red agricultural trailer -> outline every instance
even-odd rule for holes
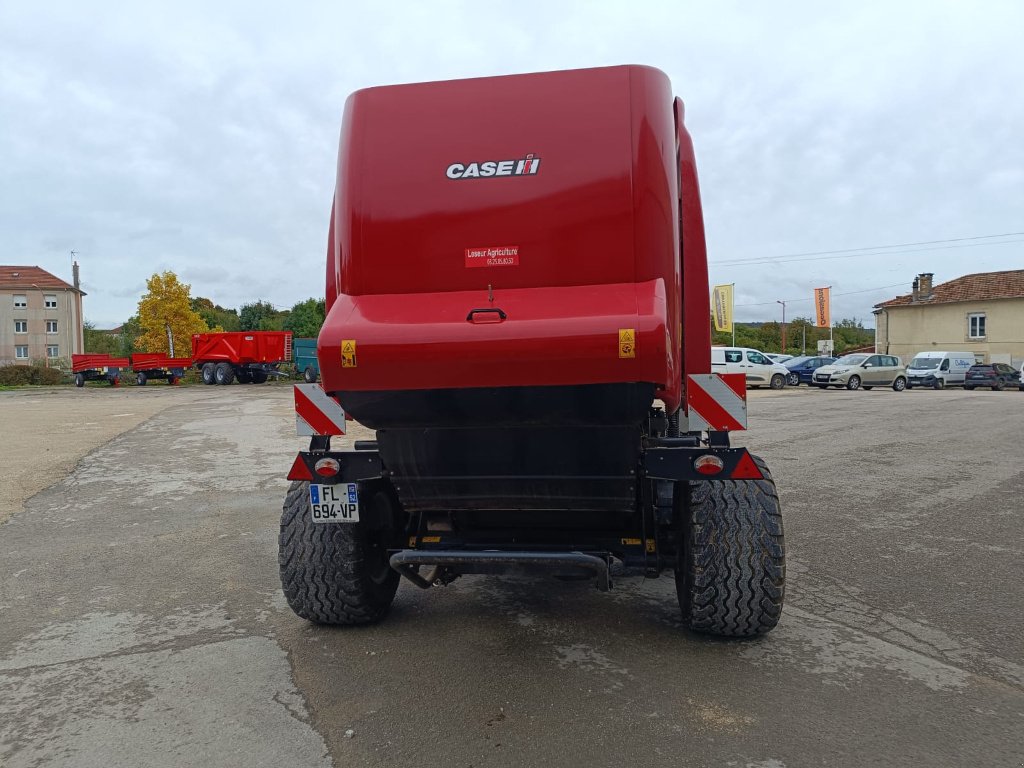
[[[145,386],[149,380],[162,379],[173,385],[177,384],[184,375],[185,370],[191,367],[193,363],[192,358],[172,358],[162,353],[133,353],[130,357],[132,371],[136,373],[136,383],[140,386]]]
[[[673,573],[684,625],[695,631],[731,637],[755,636],[774,628],[782,612],[785,573],[782,516],[774,483],[764,461],[730,445],[730,431],[747,426],[744,377],[711,374],[709,284],[701,204],[692,142],[684,124],[684,109],[663,72],[648,67],[628,66],[371,88],[353,93],[346,103],[328,243],[326,282],[327,316],[317,342],[322,385],[296,384],[297,424],[312,440],[292,464],[280,528],[279,565],[285,597],[297,615],[325,625],[379,621],[388,611],[402,576],[423,589],[473,573],[540,572],[567,579],[588,578],[602,591],[611,587],[613,568],[650,577]],[[332,451],[330,437],[344,432],[346,414],[377,432],[375,440]]]
[[[105,380],[113,386],[119,386],[121,373],[131,368],[129,358],[116,358],[106,354],[72,354],[72,371],[74,375],[74,382],[77,387],[83,387],[86,381],[99,380]]]
[[[192,363],[200,371],[205,384],[230,384],[236,379],[241,383],[264,384],[270,376],[284,376],[278,369],[280,364],[290,361],[292,356],[292,333],[284,331],[244,331],[240,332],[205,333],[192,335]]]

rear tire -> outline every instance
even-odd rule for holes
[[[215,372],[216,366],[212,363],[205,363],[201,369],[201,375],[203,383],[207,385],[212,385],[216,383]]]
[[[218,363],[215,369],[215,380],[218,385],[228,385],[233,382],[235,374],[232,366],[228,363]]]
[[[358,523],[312,523],[307,482],[293,482],[286,495],[279,533],[279,565],[281,582],[288,604],[298,616],[319,624],[356,625],[376,622],[388,614],[401,577],[390,566],[386,547]]]
[[[85,376],[81,373],[76,373],[74,377],[74,382],[75,386],[79,388],[84,387],[85,381]]]
[[[854,375],[849,378],[846,385],[846,389],[852,391],[860,389],[861,385],[861,380],[859,376]]]
[[[137,373],[136,382],[138,386],[145,386],[147,382],[147,378],[145,373],[141,371]]]
[[[676,569],[676,587],[684,623],[692,631],[726,637],[752,637],[766,633],[777,625],[783,608],[785,576],[785,545],[780,505],[774,482],[764,462],[759,457],[752,457],[764,476],[763,480],[706,481],[690,484],[683,534],[683,560]]]
[[[317,379],[316,374],[311,366],[307,366],[303,373],[303,377],[306,383],[315,383]]]
[[[774,390],[779,390],[785,387],[786,383],[786,376],[780,374],[776,374],[771,377],[770,383],[770,388]]]

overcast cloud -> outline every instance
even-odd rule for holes
[[[934,271],[937,283],[969,272],[1024,268],[1024,234],[979,247],[952,242],[880,256],[728,265],[728,261],[1024,231],[1024,2],[699,3],[671,2],[465,2],[272,4],[221,2],[40,3],[6,0],[0,6],[0,264],[37,264],[70,281],[70,249],[79,252],[89,321],[113,327],[134,313],[145,279],[156,270],[173,269],[199,294],[228,307],[261,298],[283,307],[322,293],[323,264],[341,109],[349,92],[370,85],[626,63],[647,63],[665,70],[685,103],[699,163],[713,282],[736,282],[739,319],[778,319],[777,299],[791,300],[787,315],[810,315],[812,287],[834,286],[834,315],[871,319],[871,304],[907,291],[916,272]]]

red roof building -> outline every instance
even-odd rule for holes
[[[49,364],[61,360],[69,360],[71,355],[83,351],[83,329],[82,298],[85,294],[80,287],[77,262],[73,266],[73,282],[69,283],[37,266],[16,266],[0,265],[0,365],[15,363],[27,364],[33,361],[44,361]]]
[[[900,356],[905,362],[921,351],[971,351],[979,361],[1009,363],[1019,367],[1024,363],[1024,270],[1005,271],[969,274],[933,286],[933,273],[921,273],[914,279],[911,292],[875,305],[877,351]]]

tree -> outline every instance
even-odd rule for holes
[[[291,330],[295,337],[306,338],[314,338],[318,336],[325,319],[326,309],[324,299],[318,299],[310,298],[294,305],[282,325],[284,330]]]
[[[283,322],[288,315],[288,311],[279,311],[271,303],[261,300],[240,306],[239,315],[241,330],[281,330]]]
[[[134,352],[139,351],[137,344],[138,340],[142,333],[142,330],[138,315],[132,315],[121,327],[121,333],[118,338],[119,348],[119,356],[126,357]]]
[[[219,331],[237,331],[242,330],[237,310],[227,308],[214,304],[212,300],[202,297],[196,297],[191,300],[191,308],[198,313],[212,330]]]
[[[200,315],[192,309],[190,299],[190,286],[180,282],[174,272],[167,271],[155,274],[147,281],[148,292],[140,299],[138,315],[141,332],[137,344],[142,351],[170,353],[168,326],[173,340],[174,355],[178,357],[188,356],[191,352],[191,336],[196,333],[208,332],[210,328]]]
[[[95,325],[88,321],[84,321],[83,326],[84,353],[107,354],[118,356],[120,352],[120,341],[118,335],[96,329]]]

